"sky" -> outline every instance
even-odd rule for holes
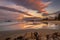
[[[46,9],[50,12],[48,13],[53,13],[59,11],[60,11],[60,0],[51,0],[52,2]]]
[[[0,6],[6,6],[11,7],[12,5],[12,8],[18,9],[21,8],[17,6],[22,6],[26,8],[26,6],[28,6],[27,9],[29,6],[28,4],[22,5],[24,4],[24,0],[22,4],[21,2],[23,1],[17,3],[17,2],[13,0],[14,1],[9,0],[11,1],[6,0],[2,1],[4,0],[0,0]],[[59,6],[60,8],[60,0],[48,0],[52,2],[46,9],[48,10],[46,11],[50,11],[53,12],[59,10],[60,10]],[[47,0],[42,0],[45,1],[49,1]],[[30,7],[30,9],[34,9],[32,8]],[[19,0],[17,0],[17,1],[18,1]],[[18,7],[19,8],[17,8],[17,7]],[[52,11],[52,10],[53,10],[54,11]],[[49,12],[49,13],[50,13],[51,12]]]
[[[20,12],[19,11],[27,12],[31,14],[37,16],[35,15],[39,16],[40,15],[33,12],[38,11],[33,9],[35,8],[31,6],[31,3],[30,5],[25,2],[27,1],[21,0],[23,1],[17,0],[0,0],[0,20],[5,19],[16,19],[20,16]],[[49,6],[44,9],[48,11],[48,13],[53,13],[59,11],[60,11],[60,0],[42,0],[45,2],[50,1],[52,3],[48,5]],[[5,8],[1,8],[4,7],[5,7]],[[12,11],[11,9],[12,7]],[[6,8],[6,7],[7,7],[8,8]],[[17,14],[17,15],[16,16],[16,14]]]

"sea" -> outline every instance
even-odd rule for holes
[[[0,25],[0,31],[4,31],[11,30],[19,30],[32,29],[59,29],[59,25],[57,25],[53,23],[47,22],[49,23],[45,22],[1,22]]]

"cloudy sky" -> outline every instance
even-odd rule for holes
[[[29,12],[33,11],[31,10],[36,11],[36,8],[35,10],[33,4],[27,4],[29,3],[23,0],[0,0],[0,20],[5,19],[12,19],[10,18],[14,19],[18,18],[20,15],[21,14],[20,11]],[[51,4],[47,7],[44,9],[48,11],[48,13],[53,13],[57,11],[60,11],[60,7],[59,9],[60,5],[60,0],[43,0],[44,2],[51,1]],[[38,14],[34,14],[33,12],[33,15],[40,15]],[[11,10],[11,8],[12,8],[12,9]]]
[[[51,0],[52,2],[50,6],[46,8],[47,10],[48,11],[50,12],[48,13],[53,13],[57,11],[60,11],[60,0]]]

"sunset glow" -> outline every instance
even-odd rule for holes
[[[25,0],[0,0],[0,22],[2,23],[0,25],[3,26],[0,29],[2,29],[2,30],[9,30],[12,29],[13,30],[13,29],[24,29],[25,28],[26,29],[26,28],[37,28],[38,29],[39,28],[47,27],[47,24],[46,23],[41,23],[41,24],[38,23],[39,25],[36,25],[34,26],[34,23],[32,23],[32,25],[29,25],[29,27],[28,27],[28,25],[26,24],[27,22],[23,20],[24,18],[28,18],[27,20],[29,21],[28,19],[31,18],[33,19],[31,21],[34,22],[33,18],[36,17],[36,18],[39,22],[41,22],[41,20],[45,20],[49,18],[50,19],[55,17],[55,15],[54,16],[53,15],[49,16],[49,14],[52,14],[57,12],[60,11],[60,0],[27,0],[25,1]],[[37,24],[36,22],[35,24]],[[33,25],[33,27],[31,27]],[[49,17],[47,18],[47,17]],[[5,23],[5,22],[7,22]],[[11,24],[13,24],[11,25]],[[40,26],[38,27],[38,26]],[[44,26],[42,27],[42,26]],[[58,13],[57,14],[58,14]],[[53,17],[52,16],[53,16]],[[17,23],[16,23],[17,22]],[[9,24],[10,24],[10,25]],[[6,26],[7,25],[7,26]]]
[[[31,4],[32,2],[37,10],[46,14],[48,14],[48,13],[45,9],[51,2],[42,3],[44,2],[41,0],[29,0],[27,1]]]

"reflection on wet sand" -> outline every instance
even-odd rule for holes
[[[31,24],[27,23],[26,26],[23,26],[27,29],[37,29],[41,28],[46,27],[49,25],[47,24],[43,23],[39,22],[41,23],[29,23]]]
[[[33,22],[35,23],[31,22],[24,23],[27,24],[23,27],[26,29],[58,29],[59,25],[57,24],[56,24],[49,22]]]
[[[52,23],[53,22],[10,22],[6,23],[1,23],[0,25],[1,27],[0,28],[1,30],[0,31],[9,30],[21,30],[24,29],[22,30],[29,29],[60,29],[59,25],[60,27],[60,25]]]

